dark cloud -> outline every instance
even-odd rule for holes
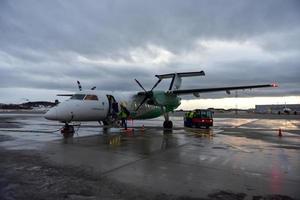
[[[92,0],[86,1],[63,1],[59,0],[47,1],[28,0],[30,1],[2,0],[0,4],[0,88],[16,87],[47,89],[72,90],[76,80],[80,80],[90,87],[96,85],[98,89],[110,90],[131,91],[139,89],[133,79],[138,78],[147,88],[151,88],[156,80],[154,74],[176,71],[206,70],[208,76],[184,81],[184,87],[207,87],[229,85],[239,85],[271,82],[278,81],[282,88],[275,91],[263,90],[257,91],[254,95],[299,95],[300,33],[300,3],[296,0],[237,1],[205,0],[176,1],[172,0],[162,1],[142,1],[138,0],[122,1],[113,0],[101,1]],[[241,46],[247,46],[250,41],[254,50],[249,52],[245,50],[227,55],[226,50],[218,50],[218,44],[214,48],[204,43],[207,41],[219,41],[229,43],[237,43]],[[168,87],[166,82],[161,87]]]
[[[149,43],[158,44],[175,51],[179,50],[184,47],[190,47],[196,39],[202,38],[206,39],[211,38],[221,39],[242,40],[254,36],[275,31],[284,31],[296,28],[299,24],[300,15],[298,11],[300,6],[298,1],[243,1],[176,1],[115,1],[59,1],[38,2],[33,0],[24,2],[14,1],[3,1],[5,5],[1,7],[1,24],[2,36],[1,42],[8,46],[24,46],[35,49],[61,50],[74,51],[85,54],[101,54],[114,57],[116,52],[126,50],[130,47],[143,46]]]

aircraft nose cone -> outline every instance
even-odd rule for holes
[[[44,118],[48,119],[49,120],[57,120],[57,109],[56,108],[52,108],[47,112],[46,113],[44,116]]]

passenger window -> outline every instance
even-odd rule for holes
[[[83,100],[85,96],[85,94],[75,94],[70,98],[72,99],[79,100]]]
[[[97,102],[98,98],[96,95],[86,95],[85,99],[83,100],[96,100]]]

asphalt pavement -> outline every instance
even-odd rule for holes
[[[76,124],[74,138],[63,139],[59,132],[61,124],[43,119],[42,114],[0,114],[0,152],[3,159],[1,163],[0,184],[1,188],[0,193],[3,199],[14,199],[33,197],[39,199],[174,199],[273,199],[296,199],[300,197],[300,119],[292,119],[264,117],[234,117],[215,118],[214,127],[210,129],[197,129],[183,128],[182,117],[172,117],[175,128],[171,131],[166,131],[161,128],[162,118],[150,120],[127,122],[132,128],[128,132],[118,128],[101,128],[98,123],[86,123]],[[31,186],[22,183],[32,180]],[[278,136],[279,127],[282,131],[282,137]],[[40,180],[45,180],[46,185],[41,184]],[[87,188],[81,191],[83,183]],[[26,193],[20,192],[25,189]]]

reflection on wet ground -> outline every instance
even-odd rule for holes
[[[214,127],[239,127],[245,124],[246,124],[257,121],[257,119],[247,119],[231,118],[218,118],[214,119]]]
[[[26,140],[49,141],[59,139],[62,137],[59,133],[62,124],[53,121],[49,121],[44,119],[41,114],[29,114],[25,115],[9,114],[2,114],[0,117],[0,128],[1,134],[7,134],[17,138],[21,138]],[[102,134],[102,130],[97,122],[86,122],[84,123],[75,123],[75,127],[76,133],[75,137],[80,136],[86,136],[98,134]],[[221,118],[219,119],[215,119],[214,124],[215,128],[232,127],[237,127],[256,120],[250,119],[239,119]],[[160,128],[163,122],[163,118],[158,118],[154,119],[135,121],[128,121],[128,125],[132,127],[137,127],[139,128],[143,126],[153,128]],[[181,117],[171,117],[175,128],[183,128],[183,122]],[[118,129],[113,128],[109,131],[114,132],[120,132],[120,130]]]
[[[192,129],[183,127],[182,119],[178,117],[172,117],[176,129],[169,131],[164,131],[161,126],[163,120],[159,118],[153,120],[129,122],[129,125],[136,127],[126,131],[117,128],[103,129],[96,123],[82,123],[74,138],[63,139],[57,131],[62,126],[54,122],[46,121],[41,117],[5,117],[6,121],[22,124],[18,126],[0,126],[0,146],[9,149],[37,149],[49,161],[60,165],[82,167],[90,169],[98,176],[105,176],[123,183],[130,184],[154,192],[162,192],[167,194],[184,195],[195,197],[205,197],[213,191],[232,191],[236,193],[244,193],[249,197],[257,195],[274,194],[282,194],[294,197],[300,196],[298,189],[300,182],[300,135],[299,120],[265,119],[249,119],[217,118],[214,122],[214,128],[208,129]],[[283,137],[278,137],[278,127],[283,128]],[[1,123],[5,125],[4,118],[0,117]]]
[[[281,128],[287,130],[299,130],[300,128],[300,120],[294,120],[276,119],[259,119],[261,120],[256,120],[240,126],[240,128],[247,128],[266,129],[277,129]]]

